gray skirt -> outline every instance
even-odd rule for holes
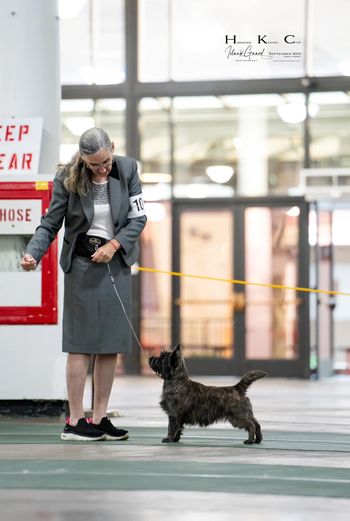
[[[75,255],[73,256],[71,270],[64,277],[63,341],[62,351],[70,353],[91,354],[104,354],[131,353],[131,335],[130,328],[113,287],[106,263],[92,263],[90,259]],[[123,261],[120,254],[116,254],[110,263],[116,287],[130,319],[131,299],[131,269]]]

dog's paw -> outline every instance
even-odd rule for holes
[[[248,440],[250,439],[248,439],[244,441],[244,444],[252,444],[255,442]]]
[[[170,443],[172,440],[168,437],[166,437],[162,439],[162,443]]]
[[[260,444],[262,440],[262,438],[257,438],[256,440],[255,438],[254,444]]]

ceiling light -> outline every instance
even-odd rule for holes
[[[304,103],[284,103],[277,106],[277,111],[279,115],[284,122],[293,124],[300,123],[304,121],[306,117],[306,107]]]
[[[209,178],[214,182],[223,184],[229,181],[233,175],[234,171],[232,167],[224,165],[213,165],[215,166],[210,166],[206,168],[206,172]]]
[[[286,123],[295,124],[300,123],[304,121],[306,117],[306,107],[305,103],[295,102],[287,102],[289,103],[284,103],[277,106],[277,111],[282,120]],[[314,103],[309,103],[309,113],[310,117],[315,117],[319,110],[319,106]]]

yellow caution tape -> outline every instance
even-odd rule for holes
[[[248,285],[271,288],[277,289],[281,289],[297,291],[302,292],[323,294],[332,295],[346,296],[350,296],[350,293],[335,291],[316,289],[307,288],[273,284],[253,282],[240,280],[206,276],[202,275],[185,274],[185,273],[161,270],[157,269],[141,267],[132,267],[137,270],[146,272],[155,273],[167,274],[172,276],[193,278],[205,280],[209,280],[229,283],[233,284]]]

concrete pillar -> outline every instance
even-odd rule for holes
[[[268,191],[268,159],[266,111],[265,107],[252,106],[240,107],[239,114],[238,135],[240,139],[241,143],[238,150],[239,156],[237,191],[239,196],[260,196],[267,195]]]
[[[0,101],[2,117],[43,117],[43,135],[39,168],[39,173],[51,173],[59,158],[60,125],[59,127],[60,107],[59,43],[58,0],[0,0],[0,41],[1,45],[0,60]]]
[[[1,116],[5,118],[43,117],[43,134],[39,166],[39,173],[35,178],[22,175],[16,175],[16,180],[35,181],[41,178],[53,178],[59,157],[60,113],[59,40],[58,0],[0,0],[0,96]],[[59,324],[50,326],[22,325],[0,325],[0,347],[1,361],[0,400],[65,400],[64,356],[61,352],[61,333],[62,299],[60,290],[59,315]],[[62,287],[61,273],[59,288]]]
[[[268,162],[266,108],[258,106],[244,106],[239,109],[239,116],[238,135],[240,139],[237,192],[239,196],[263,196],[268,194]],[[246,253],[246,280],[271,281],[271,216],[269,210],[265,208],[251,208],[246,211],[245,219]],[[263,288],[252,286],[246,286],[246,292],[247,306],[246,311],[247,349],[247,358],[252,359],[256,358],[265,359],[272,357],[271,332],[272,315],[270,306],[259,306],[249,305],[250,302],[272,299],[272,290],[268,288]]]

